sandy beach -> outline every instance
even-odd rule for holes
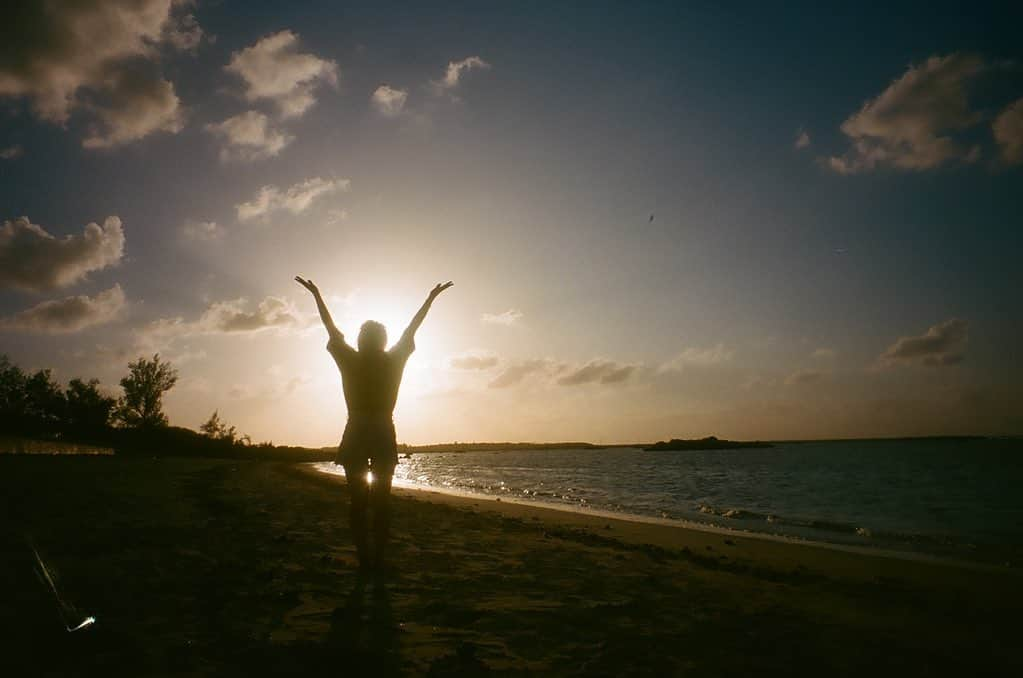
[[[360,579],[347,524],[344,481],[290,463],[213,460],[9,456],[0,459],[4,603],[0,608],[0,630],[11,675],[252,675],[309,671],[345,675],[463,675],[484,674],[745,676],[750,675],[1022,675],[1023,663],[1016,648],[1017,613],[1023,606],[1023,579],[1016,571],[904,560],[413,490],[395,491],[394,573],[382,579]],[[70,611],[97,618],[93,628],[73,633],[65,631],[54,595],[35,577],[33,543]]]

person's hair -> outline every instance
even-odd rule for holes
[[[358,349],[361,351],[382,351],[386,348],[387,338],[387,333],[384,325],[376,321],[368,320],[361,326],[358,338]]]

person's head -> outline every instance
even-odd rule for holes
[[[387,335],[385,326],[377,321],[367,320],[361,327],[358,337],[358,351],[382,351],[386,348],[387,340]]]

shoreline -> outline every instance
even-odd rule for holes
[[[612,511],[516,497],[504,497],[456,489],[402,482],[392,486],[392,494],[403,497],[402,492],[408,492],[407,499],[437,501],[433,495],[452,498],[451,504],[463,506],[466,501],[474,504],[483,501],[498,506],[512,505],[564,514],[586,516],[595,520],[618,521],[629,524],[636,523],[657,526],[670,530],[687,530],[735,539],[749,539],[787,545],[823,549],[870,557],[888,558],[910,562],[950,566],[978,572],[1002,573],[1023,578],[1023,570],[1008,565],[959,558],[924,552],[865,545],[847,544],[773,533],[727,527],[680,518],[661,518],[634,513]],[[345,477],[342,471],[326,470],[334,462],[304,462],[296,466],[316,476],[332,477],[343,483]],[[512,514],[521,513],[514,511],[504,513]],[[672,541],[660,539],[659,543]]]
[[[756,538],[415,489],[394,491],[389,573],[368,577],[360,573],[348,521],[347,486],[342,479],[293,462],[174,458],[12,456],[0,459],[0,578],[6,582],[0,624],[17,675],[267,675],[336,673],[340,665],[353,675],[637,675],[742,676],[843,675],[1022,675],[1023,659],[1015,650],[1018,614],[1023,598],[1019,576]],[[96,620],[87,630],[71,634],[57,614],[60,603]],[[59,597],[36,578],[34,550],[54,576]]]

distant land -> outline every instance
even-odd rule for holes
[[[738,441],[722,440],[712,435],[701,439],[673,439],[659,442],[643,447],[644,451],[679,451],[736,449],[753,448],[770,448],[774,446],[770,443],[761,441]]]
[[[574,441],[566,442],[459,442],[423,445],[410,445],[402,444],[398,446],[399,454],[426,453],[450,453],[484,451],[548,450],[565,449],[587,449],[594,450],[618,448],[639,448],[645,450],[698,450],[752,448],[768,448],[773,446],[769,443],[758,441],[733,441],[717,439],[714,435],[705,438],[688,440],[676,439],[654,443],[601,444]]]
[[[780,444],[802,444],[844,442],[911,442],[915,441],[946,442],[961,442],[981,440],[1021,440],[1019,436],[948,435],[926,436],[786,440],[762,441],[733,441],[712,436],[698,439],[674,439],[658,442],[606,443],[594,443],[577,441],[561,442],[454,442],[419,445],[399,444],[398,449],[400,455],[419,453],[450,453],[488,451],[505,451],[583,449],[596,450],[622,448],[636,448],[648,451],[675,450],[713,450],[717,449],[770,448]],[[323,450],[337,449],[330,447]]]
[[[399,454],[412,453],[457,452],[486,451],[533,450],[562,449],[605,449],[611,447],[637,447],[641,445],[603,445],[584,442],[454,442],[437,444],[417,445],[398,444]]]
[[[336,445],[313,448],[266,443],[252,444],[211,439],[192,429],[170,426],[146,432],[123,429],[112,429],[99,436],[86,437],[70,436],[21,437],[7,435],[0,430],[0,454],[36,454],[177,456],[311,462],[332,461],[336,455]],[[421,445],[398,444],[398,451],[401,456],[423,453],[452,453],[574,449],[595,450],[630,448],[651,451],[717,450],[751,448],[769,448],[779,444],[791,444],[877,442],[923,442],[946,443],[982,440],[997,441],[1014,445],[1023,443],[1022,436],[995,436],[963,435],[959,436],[935,436],[815,440],[729,441],[710,436],[699,439],[675,439],[653,443],[614,443],[600,444],[578,441],[546,442],[456,442]]]

